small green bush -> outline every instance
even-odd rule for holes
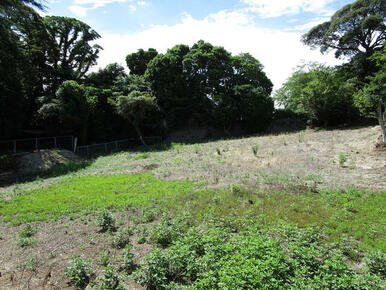
[[[386,277],[386,254],[380,251],[376,251],[369,254],[369,255],[366,260],[366,262],[368,266],[371,273],[379,275],[382,277]]]
[[[157,215],[157,209],[155,208],[144,208],[142,211],[142,222],[145,223],[149,223],[154,221]]]
[[[177,239],[181,233],[181,229],[177,220],[172,220],[166,217],[163,217],[158,225],[154,226],[150,231],[149,236],[149,240],[156,243],[157,244],[162,247],[165,248],[172,244],[173,241]]]
[[[121,265],[124,270],[128,273],[131,273],[134,268],[134,259],[133,261],[134,256],[131,252],[133,248],[134,247],[130,244],[127,244],[123,250],[122,258],[121,261]]]
[[[110,262],[110,256],[109,251],[107,251],[101,256],[100,261],[101,265],[106,266],[108,266]]]
[[[28,225],[26,225],[23,229],[19,230],[18,234],[19,236],[19,238],[29,238],[33,236],[37,231],[37,230],[33,228],[29,223]]]
[[[339,153],[338,159],[339,157],[339,164],[342,165],[346,162],[348,158],[348,154],[342,154],[344,153],[340,154]]]
[[[122,290],[126,289],[124,285],[121,281],[121,277],[117,274],[117,269],[113,266],[108,266],[103,270],[104,276],[100,281],[100,285],[98,285],[96,289],[105,290]]]
[[[95,273],[91,266],[91,262],[92,261],[83,259],[81,256],[75,256],[70,260],[70,264],[67,268],[66,271],[66,275],[70,280],[73,286],[77,289],[84,289],[89,283],[91,279]]]
[[[37,230],[33,228],[32,227],[30,224],[27,224],[23,229],[19,230],[18,235],[19,238],[17,243],[19,247],[27,247],[36,245],[37,241],[31,238],[36,232]]]
[[[254,155],[254,156],[258,156],[257,155],[259,149],[259,145],[257,144],[256,144],[252,146],[252,151]]]
[[[100,212],[97,219],[97,224],[101,229],[102,232],[111,231],[115,229],[115,223],[116,221],[111,212],[107,211],[108,210],[104,210]]]
[[[143,244],[146,243],[148,234],[147,228],[144,226],[143,226],[137,230],[137,241],[139,244]]]
[[[127,228],[120,230],[115,236],[113,242],[113,246],[119,249],[121,249],[125,247],[126,245],[130,243],[130,237],[132,233],[127,229],[129,228]]]

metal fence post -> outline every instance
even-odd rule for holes
[[[76,152],[73,150],[75,149],[74,146],[75,148],[74,143],[74,136],[71,136],[71,147],[72,151]]]
[[[35,141],[35,149],[38,150],[38,139],[36,136]]]
[[[16,140],[13,141],[13,145],[14,149],[13,147],[13,152],[16,153],[17,152],[16,141]]]
[[[54,137],[54,148],[57,148],[57,139],[58,138]]]

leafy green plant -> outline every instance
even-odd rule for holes
[[[299,143],[303,142],[304,136],[304,130],[300,130],[302,131],[299,131],[298,136],[298,141]]]
[[[74,256],[70,261],[69,260],[70,264],[66,269],[65,274],[70,280],[73,286],[77,289],[84,289],[89,283],[91,279],[95,273],[91,266],[91,262],[92,261],[83,259],[81,256]]]
[[[232,194],[236,196],[242,196],[243,192],[243,190],[242,186],[241,186],[237,184],[231,184],[231,185],[230,189]]]
[[[157,209],[155,208],[150,207],[148,208],[144,208],[142,211],[142,222],[145,223],[149,223],[154,221],[157,214]]]
[[[102,232],[111,231],[115,229],[115,223],[116,221],[111,212],[107,211],[108,210],[104,210],[100,212],[97,218],[97,224],[101,229]]]
[[[172,220],[167,217],[164,216],[159,224],[153,227],[150,231],[149,236],[149,240],[165,248],[172,244],[172,242],[178,238],[181,232],[180,224],[178,220]]]
[[[126,228],[117,232],[114,238],[113,242],[113,246],[119,249],[121,249],[125,247],[126,245],[130,243],[130,237],[132,233],[131,233],[130,229]]]
[[[30,258],[26,261],[20,264],[19,264],[18,268],[20,269],[32,271],[36,269],[41,263],[41,261],[35,256],[31,258]]]
[[[148,232],[146,227],[144,226],[143,226],[137,230],[137,242],[140,244],[142,244],[146,242],[147,240]]]
[[[121,281],[122,278],[117,274],[117,269],[113,266],[108,266],[103,270],[104,276],[105,277],[101,278],[100,283],[97,287],[97,289],[104,290],[122,290],[126,289],[124,285]]]
[[[374,274],[380,275],[381,277],[385,277],[386,275],[386,254],[380,251],[373,251],[375,252],[370,253],[368,257],[366,258],[366,262],[371,272]]]
[[[33,228],[29,223],[28,225],[27,225],[23,228],[20,230],[19,230],[18,234],[19,238],[29,238],[33,236],[37,231],[37,230]]]
[[[221,149],[218,147],[216,147],[216,151],[218,155],[221,155]]]
[[[30,224],[27,224],[23,229],[19,230],[18,235],[19,239],[18,240],[18,246],[21,247],[25,247],[32,246],[36,245],[37,241],[31,238],[36,232],[37,230],[33,228],[32,227]]]
[[[339,160],[339,164],[342,165],[346,162],[348,158],[348,154],[347,154],[341,153],[343,154],[339,154],[338,158]]]
[[[100,261],[101,265],[106,266],[108,266],[110,261],[110,255],[109,251],[105,251],[107,252],[104,252],[100,259]]]
[[[123,250],[122,258],[121,260],[121,264],[122,268],[128,273],[132,273],[131,272],[134,268],[134,259],[133,261],[134,256],[131,252],[133,248],[133,247],[131,244],[127,244]]]
[[[256,144],[252,146],[252,151],[254,155],[254,156],[258,156],[257,155],[259,149],[259,145],[257,144]]]

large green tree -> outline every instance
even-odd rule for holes
[[[143,75],[145,72],[147,68],[148,63],[154,58],[158,55],[158,53],[155,49],[151,48],[146,51],[142,49],[140,49],[135,53],[130,54],[126,56],[126,61],[127,65],[130,70],[130,74],[137,75]]]
[[[168,50],[167,53],[157,55],[148,65],[145,73],[145,77],[149,84],[157,103],[165,113],[165,116],[169,127],[181,126],[185,126],[192,113],[192,108],[188,109],[191,103],[191,93],[187,85],[186,74],[182,63],[185,56],[191,49],[185,45],[176,45],[176,46]]]
[[[308,65],[301,66],[276,93],[275,98],[279,105],[296,113],[307,116],[310,122],[316,125],[324,125],[324,126],[341,124],[349,120],[353,113],[353,103],[352,96],[354,92],[354,85],[346,79],[336,68],[329,67],[315,63]]]
[[[40,80],[40,76],[45,70],[43,58],[47,51],[51,49],[46,45],[49,38],[45,31],[44,25],[41,17],[30,5],[40,9],[44,8],[39,1],[21,1],[5,0],[0,2],[0,82],[0,138],[8,138],[17,134],[24,122],[31,118],[34,109],[35,97],[40,94],[43,88],[43,84]]]
[[[386,98],[386,43],[385,41],[383,53],[379,52],[374,53],[371,58],[376,62],[379,68],[378,72],[368,78],[370,82],[366,85],[354,95],[354,103],[359,109],[362,114],[367,117],[376,117],[382,130],[383,138],[383,142],[386,143],[386,134],[385,121],[384,114],[385,116]]]
[[[44,20],[47,30],[52,37],[56,41],[57,49],[56,54],[53,54],[52,61],[53,74],[49,84],[54,92],[63,81],[70,80],[80,81],[86,74],[92,65],[95,65],[100,51],[102,48],[96,44],[91,43],[101,36],[87,24],[74,18],[54,16],[47,16]]]
[[[272,99],[270,95],[272,91],[273,84],[266,75],[263,70],[263,66],[258,60],[248,53],[244,53],[230,57],[230,73],[226,80],[225,90],[219,90],[218,94],[214,96],[214,108],[217,122],[229,129],[234,123],[242,124],[250,132],[255,132],[259,130],[263,130],[271,120],[274,108]]]
[[[386,0],[358,0],[353,3],[345,6],[336,12],[329,21],[323,23],[313,28],[303,36],[303,42],[314,47],[320,47],[321,51],[324,52],[330,49],[335,50],[336,57],[345,56],[352,56],[363,52],[367,55],[371,55],[382,47],[383,43],[386,39],[386,27],[385,23],[386,11]]]
[[[367,59],[374,53],[381,50],[383,43],[386,39],[386,27],[385,23],[386,11],[386,0],[358,0],[353,3],[345,6],[339,10],[332,16],[330,20],[314,27],[309,32],[304,35],[302,39],[304,43],[313,47],[319,47],[322,53],[329,50],[334,50],[336,57],[346,56],[350,58],[352,62],[356,67],[357,73],[363,78],[374,72],[375,68],[375,64]]]
[[[60,129],[61,131],[73,133],[80,137],[80,144],[86,144],[87,142],[88,124],[90,115],[97,103],[97,97],[94,90],[86,88],[75,81],[65,81],[58,89],[55,97],[42,97],[41,99],[42,105],[38,111],[40,118],[55,125],[56,122],[56,129]]]
[[[117,102],[117,107],[119,115],[129,121],[134,128],[138,135],[143,145],[146,145],[143,136],[142,129],[149,126],[156,127],[159,120],[157,120],[158,111],[158,107],[155,102],[155,99],[145,92],[136,91],[132,91],[128,96],[119,96]]]

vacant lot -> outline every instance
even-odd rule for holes
[[[379,135],[379,127],[326,131],[307,131],[276,136],[264,136],[187,145],[174,144],[145,148],[84,161],[74,162],[59,166],[30,182],[15,184],[0,188],[0,288],[34,289],[54,289],[92,287],[99,289],[141,288],[164,289],[179,289],[186,287],[205,289],[222,288],[233,289],[248,288],[310,288],[372,289],[385,287],[385,258],[386,152],[374,147]]]

